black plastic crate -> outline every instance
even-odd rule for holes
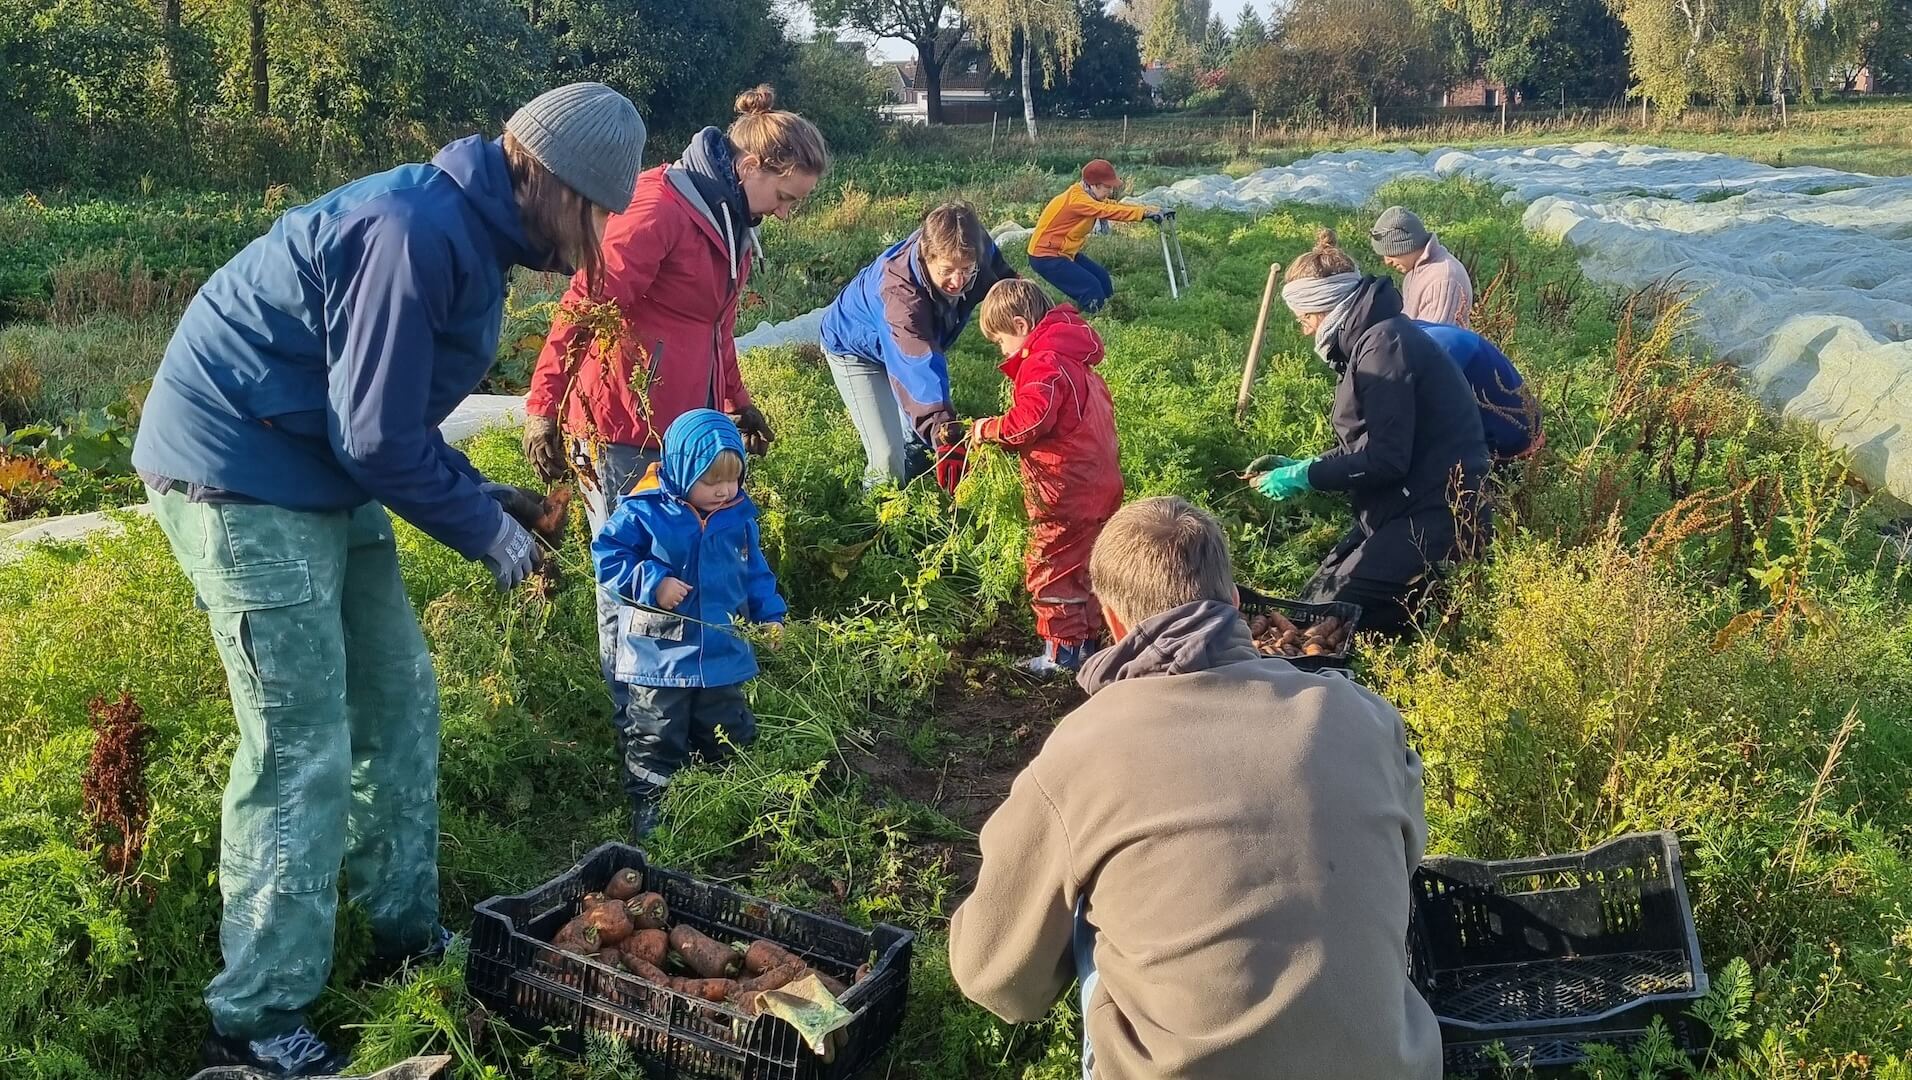
[[[1362,610],[1359,605],[1345,602],[1311,603],[1274,597],[1245,585],[1237,585],[1241,610],[1246,618],[1277,611],[1303,629],[1331,616],[1340,619],[1351,626],[1358,625]],[[1353,657],[1353,639],[1350,635],[1347,647],[1338,652],[1319,656],[1283,657],[1300,670],[1315,671],[1331,668],[1348,668]]]
[[[592,851],[570,870],[529,893],[491,898],[476,906],[466,978],[471,993],[487,1007],[524,1031],[558,1030],[560,1047],[582,1054],[588,1030],[622,1039],[666,1080],[695,1077],[716,1080],[847,1080],[879,1056],[892,1040],[904,1017],[915,934],[883,923],[868,930],[705,883],[689,875],[649,865],[642,849],[611,842]],[[807,1047],[793,1026],[771,1015],[751,1017],[730,1003],[712,1003],[678,994],[548,944],[557,929],[577,914],[583,894],[601,890],[616,872],[629,868],[642,874],[645,890],[664,894],[673,924],[683,921],[720,940],[767,938],[801,956],[814,968],[850,984],[859,965],[871,964],[870,973],[840,1000],[855,1016],[833,1061],[827,1063]]]
[[[1490,1049],[1496,1042],[1515,1064],[1537,1068],[1570,1065],[1585,1059],[1582,1043],[1626,1045],[1642,1037],[1654,1017],[1663,1017],[1679,1046],[1690,1053],[1705,1047],[1709,1033],[1686,1013],[1708,988],[1675,834],[1660,832],[1624,835],[1582,853],[1502,861],[1437,857],[1426,860],[1414,875],[1409,957],[1411,974],[1440,1021],[1448,1072],[1463,1073],[1496,1068]]]

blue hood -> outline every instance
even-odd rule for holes
[[[723,413],[709,409],[695,409],[680,416],[666,431],[660,471],[661,486],[669,494],[678,499],[685,499],[690,489],[704,474],[722,451],[733,450],[747,465],[748,460],[741,434],[735,424]]]

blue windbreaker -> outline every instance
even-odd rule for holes
[[[750,680],[759,671],[751,645],[732,629],[735,622],[781,622],[788,610],[762,552],[756,506],[740,488],[737,498],[704,519],[684,497],[724,449],[745,457],[744,443],[733,421],[720,412],[700,408],[683,414],[666,432],[662,457],[621,503],[591,545],[598,585],[620,597],[615,677],[626,683],[647,686],[731,686]],[[665,577],[676,577],[692,589],[675,611],[656,611],[656,588]]]
[[[1537,402],[1531,401],[1523,388],[1523,379],[1509,358],[1490,341],[1471,330],[1447,324],[1417,321],[1417,325],[1443,349],[1462,371],[1481,406],[1481,419],[1488,448],[1496,457],[1505,458],[1525,452],[1532,443],[1539,419]]]
[[[500,144],[475,136],[445,146],[430,164],[410,164],[355,181],[289,212],[212,276],[191,302],[168,346],[145,404],[132,460],[142,473],[205,486],[298,511],[336,511],[376,500],[468,559],[483,555],[501,527],[502,509],[478,489],[483,479],[463,454],[447,445],[437,427],[478,384],[496,358],[508,267],[531,259]]]
[[[976,277],[961,296],[949,297],[929,282],[919,254],[920,231],[888,248],[845,287],[827,309],[821,327],[821,345],[830,354],[855,357],[883,365],[898,401],[921,441],[931,444],[935,427],[957,418],[950,400],[950,380],[945,356],[990,288],[998,281],[1018,277],[992,241],[980,258]]]

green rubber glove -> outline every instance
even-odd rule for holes
[[[1308,478],[1308,470],[1316,459],[1311,458],[1299,460],[1289,460],[1263,475],[1257,485],[1257,489],[1264,495],[1273,500],[1278,501],[1313,490]]]

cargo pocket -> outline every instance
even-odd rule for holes
[[[197,605],[208,612],[211,628],[228,673],[235,704],[272,708],[299,704],[331,692],[319,679],[303,677],[302,667],[332,652],[309,638],[314,630],[285,610],[311,603],[313,592],[308,562],[301,559],[195,571],[192,576]]]
[[[683,641],[685,634],[685,618],[671,613],[632,608],[626,608],[626,632],[632,636],[652,638],[668,641]]]

